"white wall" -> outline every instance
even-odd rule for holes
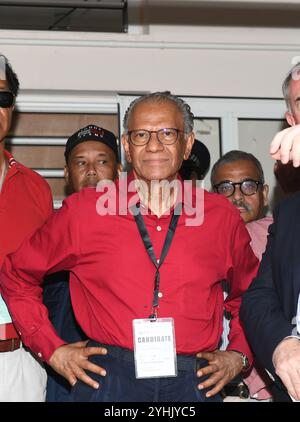
[[[22,89],[92,90],[116,92],[133,92],[163,90],[168,89],[179,95],[193,95],[253,97],[281,97],[281,82],[291,65],[291,61],[294,56],[300,56],[300,30],[281,28],[244,28],[150,25],[147,29],[150,34],[117,34],[75,33],[24,31],[0,31],[0,52],[6,54],[20,77]]]
[[[167,89],[178,95],[193,96],[281,98],[281,82],[290,68],[293,57],[300,56],[300,29],[245,27],[207,27],[191,25],[135,25],[129,26],[129,34],[112,34],[45,32],[31,31],[0,31],[0,52],[7,55],[20,79],[22,88],[27,91],[18,98],[18,108],[22,111],[56,111],[117,112],[118,93],[135,93]],[[223,152],[240,146],[247,149],[243,142],[239,142],[238,119],[242,106],[240,99],[233,110],[233,104],[226,100],[226,107],[220,111],[214,101],[203,98],[196,116],[213,117],[223,116],[223,120],[235,120],[228,129],[222,123]],[[267,181],[272,185],[271,176],[273,163],[269,158],[267,149],[271,136],[268,131],[259,132],[262,145],[261,149],[267,150],[260,156],[270,174]],[[274,112],[271,106],[266,107],[270,115],[266,115],[255,106],[255,118],[283,118],[284,106],[279,104]]]

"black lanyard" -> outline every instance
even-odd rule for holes
[[[156,308],[158,308],[158,298],[160,279],[160,275],[159,270],[164,261],[166,257],[173,239],[181,211],[182,205],[180,202],[175,208],[172,217],[164,243],[159,263],[156,260],[152,243],[149,236],[147,229],[145,225],[143,217],[140,212],[134,213],[134,217],[140,234],[147,252],[150,258],[156,269],[155,279],[154,286],[154,293],[152,307],[152,312],[149,318],[156,321],[156,315],[157,313]]]

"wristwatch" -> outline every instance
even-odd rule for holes
[[[242,360],[242,370],[244,371],[248,370],[250,366],[248,357],[243,353],[237,350],[231,350],[229,351],[233,351],[239,354]]]

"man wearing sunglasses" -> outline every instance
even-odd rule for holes
[[[239,211],[241,217],[245,223],[251,238],[251,247],[258,258],[261,259],[263,253],[267,242],[268,228],[273,220],[271,216],[265,216],[266,207],[268,206],[268,195],[269,189],[268,185],[264,183],[264,174],[260,161],[253,155],[244,151],[234,150],[225,154],[214,164],[211,174],[211,182],[213,190],[217,193],[227,198]],[[271,381],[262,369],[257,365],[246,378],[239,377],[224,388],[224,392],[228,396],[227,401],[252,400],[269,400],[271,397],[270,391],[266,386],[270,385]],[[226,337],[229,331],[228,316],[224,316],[223,348],[227,343]],[[227,286],[225,282],[225,291],[227,291]]]
[[[5,140],[10,128],[15,102],[19,87],[19,83],[16,75],[5,57],[0,55],[0,264],[1,266],[6,255],[16,250],[21,244],[23,240],[41,226],[52,213],[52,198],[50,189],[46,182],[37,174],[14,160],[13,156],[5,149]],[[45,397],[46,377],[45,371],[41,365],[21,343],[19,336],[15,329],[4,301],[0,295],[0,401],[44,401]]]

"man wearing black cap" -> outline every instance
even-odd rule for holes
[[[95,125],[88,125],[75,133],[69,138],[66,144],[65,155],[66,162],[65,171],[65,177],[70,193],[78,192],[85,187],[95,187],[100,180],[115,180],[121,168],[119,161],[118,147],[115,135],[111,132]]]
[[[67,141],[64,155],[65,155],[66,164],[64,169],[67,189],[69,194],[77,192],[86,187],[95,188],[97,184],[100,180],[115,180],[121,170],[121,165],[119,162],[119,157],[116,136],[111,132],[95,125],[89,125],[72,134]],[[43,285],[43,300],[49,311],[49,317],[59,335],[66,341],[72,343],[85,340],[87,337],[77,323],[70,300],[69,283],[69,272],[65,271],[49,275],[46,278]],[[55,372],[48,366],[47,370],[48,374],[47,390],[46,401],[67,401],[70,393],[70,385],[64,378]]]

